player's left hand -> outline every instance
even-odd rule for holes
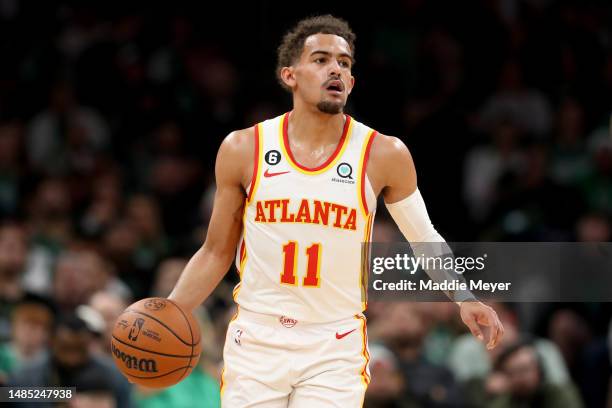
[[[460,307],[460,315],[462,320],[470,330],[475,337],[484,342],[485,341],[481,326],[489,327],[489,338],[486,344],[486,348],[490,350],[497,346],[503,337],[504,332],[504,328],[495,311],[490,307],[480,302],[476,302],[464,301]]]

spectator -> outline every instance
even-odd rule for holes
[[[97,153],[106,147],[109,141],[109,132],[107,124],[101,116],[93,110],[79,105],[76,99],[72,86],[64,81],[55,84],[51,92],[49,107],[40,113],[32,120],[27,137],[27,149],[32,167],[43,174],[52,175],[63,175],[71,171],[82,172],[90,171],[94,166]]]
[[[469,334],[463,335],[456,339],[451,349],[448,360],[448,366],[459,381],[465,382],[477,378],[484,379],[489,376],[493,368],[493,364],[499,352],[519,340],[521,335],[520,330],[518,316],[509,306],[500,303],[493,305],[505,329],[504,337],[499,347],[488,352],[482,343]],[[572,383],[571,381],[565,361],[557,346],[548,339],[537,338],[532,341],[537,353],[546,381],[561,386]]]
[[[77,378],[74,384],[76,391],[75,396],[68,402],[68,408],[115,408],[118,406],[113,391],[113,382],[103,370],[90,370]]]
[[[8,375],[22,366],[39,358],[47,352],[55,315],[55,306],[46,298],[37,295],[26,293],[18,302],[13,309],[11,323],[12,332],[10,341],[0,344],[0,383],[4,383]]]
[[[609,137],[604,139],[600,136],[594,135],[589,145],[589,150],[593,169],[591,173],[587,175],[581,186],[581,190],[590,209],[608,214],[612,213],[612,185],[610,182],[612,175],[612,141]]]
[[[552,150],[551,165],[551,175],[553,180],[562,185],[570,185],[575,186],[579,185],[591,171],[591,168],[585,143],[584,126],[584,116],[583,109],[577,101],[570,99],[566,99],[561,104],[558,110],[556,120],[555,139],[555,143]]]
[[[168,253],[170,244],[168,241],[164,231],[159,206],[152,196],[141,194],[136,194],[128,199],[126,206],[126,219],[134,226],[139,238],[139,242],[136,251],[135,256],[138,269],[152,272],[162,257]]]
[[[126,298],[130,298],[129,291],[124,284],[113,275],[107,262],[94,250],[85,248],[81,249],[75,248],[62,253],[58,259],[53,280],[53,296],[60,308],[66,311],[72,310],[79,305],[88,303],[91,296],[99,290],[109,290]]]
[[[90,349],[92,334],[83,320],[73,313],[68,313],[60,316],[53,330],[51,351],[49,355],[31,364],[26,365],[9,377],[9,385],[23,387],[70,387],[78,383],[80,379],[90,375],[106,377],[110,382],[115,403],[117,408],[126,408],[131,406],[131,396],[130,385],[118,370],[110,359],[91,354]],[[23,404],[24,408],[31,406],[42,408],[53,404],[35,403]]]
[[[13,222],[0,223],[0,342],[8,340],[10,331],[10,318],[12,309],[23,295],[22,279],[25,271],[27,258],[27,247],[26,234],[24,229],[20,224]]]
[[[502,395],[494,399],[490,405],[491,408],[517,407],[558,408],[578,408],[583,406],[574,387],[567,385],[550,384],[545,382],[541,365],[536,350],[529,342],[520,341],[509,346],[497,359],[495,363],[495,370],[500,372],[504,383]]]
[[[16,216],[18,212],[20,204],[20,198],[23,193],[24,184],[28,169],[23,160],[23,126],[20,121],[14,120],[15,121],[0,122],[0,217],[5,216]]]
[[[386,312],[384,318],[377,320],[375,324],[370,324],[370,337],[383,342],[398,356],[400,369],[407,380],[406,397],[428,407],[450,407],[461,406],[462,401],[458,386],[449,370],[442,366],[437,366],[427,361],[424,355],[424,342],[427,331],[427,326],[418,304],[404,302],[400,303],[387,304]]]
[[[137,298],[143,297],[147,292],[151,282],[145,276],[151,276],[151,271],[141,270],[138,266],[138,262],[136,258],[139,242],[139,237],[137,229],[133,222],[124,218],[119,218],[106,230],[102,240],[102,248],[105,258],[116,267],[118,273],[118,277],[128,285],[130,291]]]
[[[522,68],[519,62],[515,60],[508,60],[503,65],[499,79],[497,92],[487,101],[479,112],[480,126],[488,130],[501,120],[506,119],[522,131],[542,139],[548,136],[552,123],[552,109],[546,96],[536,89],[527,87],[524,82]]]
[[[89,202],[86,209],[81,217],[79,227],[85,236],[93,238],[99,238],[112,224],[120,215],[122,203],[122,180],[119,171],[111,168],[103,170],[93,181],[91,188],[91,193]]]
[[[97,311],[104,319],[106,328],[102,342],[103,346],[102,350],[110,356],[111,350],[110,346],[111,340],[111,335],[118,317],[130,304],[125,299],[113,292],[109,291],[98,291],[91,296],[89,303],[90,307]]]
[[[369,344],[371,381],[366,392],[364,403],[364,408],[418,408],[424,406],[413,400],[408,400],[405,396],[406,380],[399,366],[399,363],[393,353],[384,346],[380,344]]]
[[[491,208],[498,198],[501,178],[510,175],[516,175],[525,166],[525,153],[519,149],[520,132],[517,126],[508,121],[499,121],[492,129],[492,144],[474,147],[468,152],[465,160],[464,181],[464,196],[474,220],[482,222],[490,215]]]
[[[66,180],[61,178],[46,178],[38,183],[32,199],[29,204],[28,211],[28,228],[32,234],[32,239],[35,245],[42,247],[53,257],[65,247],[73,236],[74,229],[72,224],[71,213],[73,209],[70,191]]]

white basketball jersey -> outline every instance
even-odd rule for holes
[[[363,312],[366,306],[366,268],[367,250],[362,250],[362,244],[370,241],[376,203],[376,198],[366,174],[367,158],[376,132],[346,115],[343,133],[335,151],[326,162],[315,168],[306,168],[294,159],[290,149],[287,132],[289,113],[255,125],[255,162],[244,213],[243,232],[237,251],[236,262],[241,281],[234,290],[234,298],[240,306],[255,312],[283,316],[300,321],[323,322],[338,320]]]

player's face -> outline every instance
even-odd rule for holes
[[[295,95],[307,104],[316,106],[322,113],[336,114],[342,112],[354,84],[354,78],[351,74],[352,64],[353,64],[352,53],[348,44],[342,37],[330,34],[314,34],[305,40],[303,52],[298,62],[291,68],[293,76],[291,86]]]

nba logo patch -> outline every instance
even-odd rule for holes
[[[144,323],[144,319],[140,318],[137,318],[134,322],[132,327],[128,335],[128,339],[132,341],[136,341]]]
[[[237,330],[234,333],[234,341],[237,345],[241,346],[241,337],[243,333],[243,330],[239,329],[235,329]]]

